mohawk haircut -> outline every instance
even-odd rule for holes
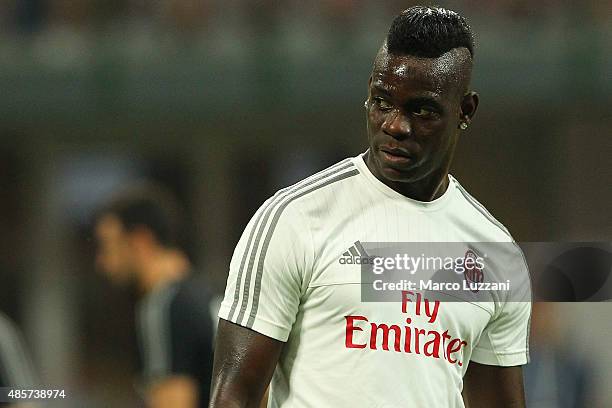
[[[389,53],[397,55],[409,55],[418,57],[435,58],[455,48],[464,47],[468,49],[472,57],[474,56],[474,38],[470,27],[464,18],[453,11],[438,7],[414,6],[404,11],[393,20],[387,36],[387,48]]]

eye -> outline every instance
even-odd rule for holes
[[[393,105],[384,99],[380,97],[374,97],[373,100],[374,103],[380,111],[389,111],[393,109]]]
[[[419,107],[414,109],[412,113],[416,116],[423,118],[431,119],[436,118],[439,116],[438,112],[433,108],[425,106],[421,107]]]

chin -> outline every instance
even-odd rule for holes
[[[381,168],[383,177],[389,181],[393,182],[408,183],[415,182],[423,178],[417,171],[413,168],[406,170],[400,170],[390,167],[385,166]]]

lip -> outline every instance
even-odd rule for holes
[[[413,159],[409,153],[402,149],[385,147],[381,147],[379,150],[385,161],[395,164],[407,164],[413,161]]]

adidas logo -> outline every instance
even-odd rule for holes
[[[350,264],[348,265],[357,264],[373,264],[374,256],[368,255],[360,242],[356,241],[349,249],[342,254],[338,261],[341,264]]]

